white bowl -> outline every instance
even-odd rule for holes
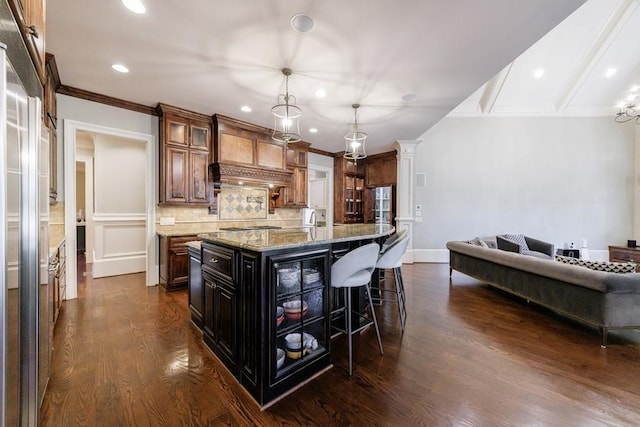
[[[285,356],[286,356],[285,352],[283,349],[277,348],[276,350],[277,366],[276,364],[278,370],[279,369],[283,366],[285,360]]]
[[[313,349],[317,348],[317,340],[311,335],[307,333],[302,334],[298,333],[292,333],[285,336],[285,340],[287,343],[287,348],[293,350],[298,350],[303,347],[307,349]]]
[[[299,276],[299,270],[292,268],[282,268],[278,270],[279,284],[285,287],[290,287],[294,286],[298,284]]]

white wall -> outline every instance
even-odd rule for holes
[[[426,188],[415,188],[415,203],[423,205],[423,222],[414,225],[414,249],[444,249],[447,241],[503,233],[522,233],[553,242],[560,248],[569,240],[578,243],[585,237],[591,250],[606,250],[608,244],[623,244],[633,236],[634,219],[635,127],[615,123],[611,117],[590,118],[446,118],[422,135],[423,142],[416,147],[415,173],[426,172]]]
[[[123,109],[68,96],[57,94],[57,111],[59,122],[57,130],[58,142],[58,149],[61,153],[64,139],[62,121],[66,119],[122,130],[151,135],[158,141],[159,126],[158,117]],[[63,201],[64,193],[64,183],[62,173],[58,173],[58,199]],[[58,155],[58,170],[63,172],[63,155]],[[157,191],[152,196],[157,204]],[[157,152],[155,158],[157,162]]]

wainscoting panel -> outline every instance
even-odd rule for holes
[[[104,215],[93,215],[95,235],[95,242],[93,272],[93,278],[134,273],[146,271],[146,214],[116,214]]]

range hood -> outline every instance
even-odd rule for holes
[[[249,185],[257,187],[279,187],[292,185],[292,173],[258,168],[254,168],[228,163],[217,162],[209,165],[209,180],[217,184],[245,185]]]
[[[213,147],[212,158],[213,162],[209,166],[209,181],[218,184],[238,184],[269,187],[279,187],[292,185],[292,172],[287,171],[286,154],[286,146],[271,139],[272,130],[246,122],[216,114],[213,118]]]

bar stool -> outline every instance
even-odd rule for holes
[[[347,334],[348,340],[349,364],[349,375],[352,376],[352,369],[353,349],[352,336],[366,327],[373,323],[375,328],[378,342],[380,350],[380,354],[384,354],[379,330],[371,297],[369,286],[372,274],[375,268],[380,247],[377,243],[371,243],[355,249],[349,252],[332,264],[331,269],[331,286],[334,288],[344,288],[346,305],[344,309],[346,329],[340,331]],[[365,286],[365,288],[371,312],[371,319],[368,318],[352,311],[351,296],[351,289],[357,287]],[[365,320],[365,322],[360,321],[358,327],[354,329],[352,323],[352,316],[356,316],[358,320]]]
[[[395,284],[395,289],[385,289],[378,286],[379,298],[380,303],[385,301],[397,303],[401,327],[402,331],[404,332],[407,314],[406,312],[404,287],[401,270],[402,262],[402,257],[408,248],[409,239],[408,235],[404,229],[405,233],[390,244],[382,249],[376,264],[376,268],[384,270],[389,269],[393,269]],[[383,298],[383,292],[391,292],[395,293],[395,298]]]

